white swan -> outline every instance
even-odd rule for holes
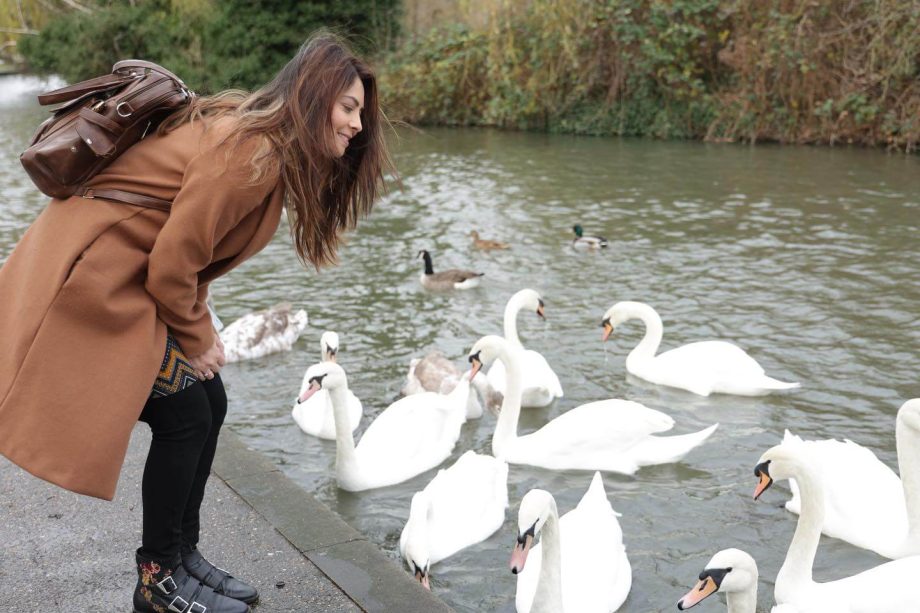
[[[492,439],[492,454],[510,463],[527,464],[556,470],[569,469],[602,470],[631,474],[643,466],[677,461],[708,438],[719,424],[695,433],[669,437],[657,437],[652,434],[670,430],[675,423],[669,416],[635,402],[615,399],[594,402],[576,407],[557,417],[535,432],[518,437],[517,430],[521,407],[521,368],[519,356],[502,337],[486,336],[476,342],[469,355],[474,372],[498,359],[504,361],[508,374],[508,385]]]
[[[805,441],[786,431],[783,444],[805,444],[814,460],[814,468],[822,481],[826,508],[822,531],[826,535],[846,541],[856,546],[874,551],[884,557],[894,559],[920,554],[920,399],[911,399],[902,405],[897,415],[896,432],[900,478],[868,449],[848,440],[842,442],[834,440]],[[800,496],[796,482],[790,481],[793,498],[786,503],[786,509],[798,515],[800,511]]]
[[[292,417],[299,427],[307,434],[321,438],[331,440],[336,438],[335,423],[331,399],[328,392],[323,390],[314,394],[306,401],[301,400],[309,388],[309,381],[316,373],[312,366],[306,371],[296,400],[292,410]],[[320,340],[321,354],[321,362],[335,362],[339,345],[339,338],[336,332],[330,331],[325,331]],[[361,402],[352,391],[347,390],[348,422],[352,432],[357,428],[363,413],[363,408]]]
[[[491,456],[481,455],[471,450],[466,452],[449,468],[440,470],[424,489],[413,496],[408,520],[400,536],[400,551],[410,569],[424,586],[430,589],[429,576],[430,566],[471,545],[481,542],[497,531],[503,524],[508,503],[508,464]]]
[[[556,399],[563,397],[563,391],[558,378],[543,356],[538,352],[524,348],[518,336],[516,321],[518,313],[523,309],[534,312],[544,320],[544,304],[539,293],[531,289],[523,289],[512,296],[505,307],[503,323],[504,337],[510,346],[521,353],[523,384],[521,403],[523,407],[545,407]],[[497,361],[488,371],[487,378],[493,389],[503,394],[506,386],[506,375],[504,365]]]
[[[605,314],[601,324],[604,329],[603,340],[607,340],[617,325],[632,319],[642,319],[647,329],[642,341],[628,354],[625,367],[629,373],[653,383],[683,389],[702,396],[708,396],[712,393],[722,393],[749,396],[765,395],[773,391],[795,388],[800,384],[783,382],[766,375],[764,369],[742,349],[727,341],[711,341],[695,342],[665,352],[656,356],[663,334],[663,326],[660,316],[652,307],[640,302],[623,301],[615,304]]]
[[[758,569],[755,561],[747,552],[732,548],[716,552],[699,576],[699,582],[678,602],[677,609],[682,610],[690,609],[715,592],[725,593],[728,613],[756,613],[758,576]],[[771,613],[799,613],[798,609],[790,605],[778,605],[771,608]]]
[[[387,407],[369,426],[356,447],[348,422],[347,381],[344,371],[337,363],[325,362],[315,366],[304,400],[322,389],[328,390],[332,401],[336,426],[336,476],[339,487],[349,491],[360,491],[399,483],[437,466],[448,458],[459,437],[461,427],[465,420],[469,383],[464,377],[451,394],[446,396],[429,392],[405,397]]]
[[[627,597],[631,587],[631,566],[626,554],[621,527],[606,495],[600,473],[596,472],[586,493],[575,508],[559,518],[555,500],[549,492],[537,489],[529,491],[521,501],[518,517],[518,533],[510,563],[512,572],[517,574],[516,609],[518,613],[608,613],[618,610]],[[531,546],[537,535],[541,535],[541,544]]]
[[[292,304],[282,303],[268,309],[243,316],[221,330],[219,335],[224,347],[226,363],[258,358],[277,352],[290,350],[308,323],[307,311],[301,309],[292,314]]]
[[[755,469],[755,475],[760,479],[754,494],[756,500],[775,480],[796,479],[801,495],[801,514],[784,562],[777,575],[774,594],[777,603],[792,605],[803,613],[904,613],[920,611],[920,556],[908,557],[886,563],[849,577],[820,584],[813,580],[812,569],[820,538],[826,505],[822,481],[814,466],[814,460],[806,446],[782,444],[770,449],[762,455]]]
[[[452,391],[462,377],[464,373],[442,354],[437,351],[431,351],[422,358],[411,359],[402,393],[408,395],[429,391],[447,395]],[[467,408],[467,419],[476,419],[481,417],[483,412],[483,404],[494,413],[501,404],[501,396],[490,385],[483,374],[478,372],[471,383],[477,394],[470,393]]]

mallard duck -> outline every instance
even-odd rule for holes
[[[477,287],[484,273],[465,270],[451,269],[436,273],[433,269],[431,257],[427,250],[420,250],[417,256],[424,259],[424,271],[420,278],[421,284],[427,289],[434,290],[467,289]]]
[[[472,238],[474,247],[484,250],[494,250],[509,249],[510,245],[507,243],[480,238],[478,231],[474,230],[469,233]]]
[[[608,244],[607,239],[599,236],[583,235],[583,228],[577,224],[572,227],[576,237],[573,240],[573,247],[577,249],[595,249],[606,248]]]

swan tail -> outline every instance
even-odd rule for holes
[[[799,388],[801,383],[797,382],[786,382],[766,376],[762,378],[761,386],[765,389],[774,390],[785,390]]]
[[[686,454],[707,440],[718,427],[718,422],[705,429],[691,434],[663,437],[651,436],[634,448],[637,465],[642,466],[674,462],[681,460]]]

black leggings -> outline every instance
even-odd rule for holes
[[[220,375],[215,375],[214,379],[196,383],[172,395],[148,400],[139,419],[148,424],[152,432],[152,440],[145,467],[142,484],[143,528],[141,554],[148,558],[165,561],[173,561],[181,548],[197,546],[200,526],[199,511],[215,452],[220,429],[226,415],[227,401]]]

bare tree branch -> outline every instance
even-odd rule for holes
[[[79,4],[74,0],[61,0],[64,4],[70,7],[85,13],[93,13],[94,11],[90,8],[83,5]]]
[[[0,27],[0,32],[4,33],[13,34],[38,35],[40,31],[24,28],[12,28]]]

